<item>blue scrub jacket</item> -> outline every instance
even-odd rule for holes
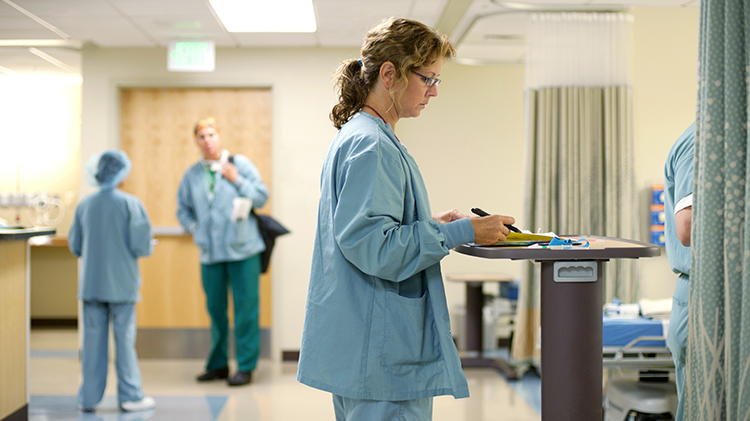
[[[69,230],[68,238],[69,248],[76,257],[82,258],[78,295],[79,300],[120,303],[140,301],[139,290],[141,279],[137,261],[138,257],[149,256],[153,251],[151,223],[142,202],[134,196],[116,189],[98,191],[84,198],[76,208],[74,220]]]
[[[439,262],[454,246],[474,240],[473,228],[468,218],[442,225],[433,220],[424,183],[416,163],[396,137],[390,125],[365,113],[359,113],[342,127],[333,141],[323,165],[318,219],[298,370],[298,380],[303,384],[349,398],[395,401],[417,399],[441,395],[452,395],[457,398],[469,397],[468,387],[450,330],[449,316]]]
[[[258,171],[248,158],[239,154],[234,156],[234,162],[239,174],[233,184],[217,172],[213,202],[209,198],[209,187],[203,167],[203,163],[199,162],[190,167],[185,173],[179,185],[177,196],[178,209],[176,215],[183,228],[193,236],[193,240],[200,250],[200,262],[204,264],[244,260],[265,250],[265,244],[258,229],[256,219],[252,214],[247,218],[233,222],[230,218],[232,213],[234,198],[245,197],[251,199],[253,208],[262,208],[268,199],[268,187],[263,183]]]

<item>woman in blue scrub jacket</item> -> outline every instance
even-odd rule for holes
[[[221,149],[221,136],[215,118],[209,117],[197,122],[194,128],[195,139],[202,155],[201,159],[186,171],[180,183],[177,195],[177,218],[186,231],[191,234],[200,251],[201,273],[211,325],[212,341],[205,372],[197,377],[198,382],[225,378],[230,386],[250,384],[260,353],[259,300],[259,278],[261,271],[261,253],[266,249],[258,228],[257,221],[249,209],[264,207],[268,197],[268,190],[255,166],[243,155],[229,155],[228,151]],[[233,295],[237,372],[229,378],[228,355],[228,291],[230,287]]]
[[[135,347],[136,331],[135,303],[140,300],[139,289],[141,281],[137,258],[151,255],[153,249],[151,224],[143,203],[134,196],[116,189],[130,173],[131,164],[126,154],[118,150],[109,150],[90,159],[85,172],[90,184],[100,187],[99,191],[86,197],[78,204],[68,236],[69,248],[76,257],[82,258],[78,297],[83,303],[82,383],[77,398],[80,409],[87,412],[93,411],[102,398],[105,390],[108,364],[109,323],[112,323],[116,350],[115,361],[118,383],[117,395],[120,408],[125,411],[147,410],[155,407],[154,399],[144,395]]]
[[[436,93],[443,62],[456,54],[447,37],[418,22],[394,17],[373,28],[366,36],[359,59],[344,62],[338,70],[339,101],[330,116],[338,130],[323,164],[317,227],[298,370],[299,382],[332,393],[336,420],[430,420],[433,396],[446,395],[462,398],[470,394],[452,336],[439,261],[455,246],[469,242],[486,244],[505,239],[509,231],[504,224],[513,224],[514,218],[498,215],[470,218],[455,210],[432,214],[425,185],[417,165],[394,130],[401,118],[418,117]]]

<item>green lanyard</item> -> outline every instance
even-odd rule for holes
[[[209,201],[213,201],[215,195],[214,195],[216,179],[216,172],[212,171],[211,170],[209,165],[203,163],[204,174],[209,187]]]

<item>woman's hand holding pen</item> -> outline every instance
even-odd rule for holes
[[[508,226],[514,224],[515,220],[513,217],[501,215],[487,215],[489,216],[474,217],[470,218],[474,229],[475,237],[474,243],[479,244],[492,244],[498,241],[505,241],[508,235],[511,231]]]
[[[491,244],[500,241],[504,241],[512,230],[518,230],[511,226],[515,221],[514,217],[499,215],[490,215],[478,208],[474,208],[472,211],[481,216],[470,218],[474,229],[475,237],[475,243],[480,244]],[[468,217],[456,209],[452,209],[447,211],[433,213],[432,218],[439,223],[444,224]]]

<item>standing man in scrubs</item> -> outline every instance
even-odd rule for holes
[[[685,369],[688,328],[689,277],[691,264],[691,223],[693,196],[693,183],[695,122],[676,141],[669,152],[665,165],[665,240],[666,250],[672,270],[679,275],[677,281],[673,301],[667,338],[667,344],[672,354],[675,365],[676,381],[678,396],[678,409],[675,417],[675,421],[682,421],[684,414]]]
[[[68,234],[69,249],[77,257],[82,259],[78,296],[83,303],[82,383],[77,396],[79,408],[90,413],[101,400],[105,390],[108,366],[109,323],[112,322],[116,351],[115,363],[118,380],[117,396],[120,408],[125,411],[141,411],[156,407],[154,399],[144,395],[135,347],[136,331],[135,303],[140,300],[139,290],[141,281],[137,258],[151,255],[153,249],[151,224],[144,206],[137,197],[116,189],[130,173],[131,163],[126,154],[118,150],[111,150],[92,156],[87,165],[86,174],[90,184],[100,187],[99,191],[84,198],[76,208],[74,220]]]
[[[177,195],[177,217],[186,232],[190,233],[200,250],[201,271],[208,312],[211,319],[212,344],[205,371],[197,377],[197,381],[225,379],[230,386],[250,384],[260,353],[259,298],[259,278],[261,271],[261,254],[265,249],[265,244],[260,234],[255,216],[250,211],[253,207],[262,208],[268,199],[268,190],[256,168],[247,157],[238,154],[230,156],[229,152],[221,148],[221,137],[216,119],[209,117],[198,121],[194,128],[195,141],[202,155],[200,160],[186,171],[180,183]],[[229,287],[233,295],[237,372],[229,378],[228,351],[229,327],[227,314]]]
[[[312,387],[332,393],[336,420],[431,420],[433,396],[469,397],[469,390],[451,334],[444,287],[439,263],[455,246],[469,242],[486,244],[505,239],[514,218],[497,215],[470,219],[455,209],[433,214],[431,210],[425,184],[416,163],[396,133],[396,124],[403,118],[418,117],[437,92],[443,61],[456,55],[447,37],[418,22],[394,17],[377,25],[366,35],[360,58],[345,61],[338,70],[339,101],[330,115],[337,132],[323,164],[317,225],[297,380]]]

